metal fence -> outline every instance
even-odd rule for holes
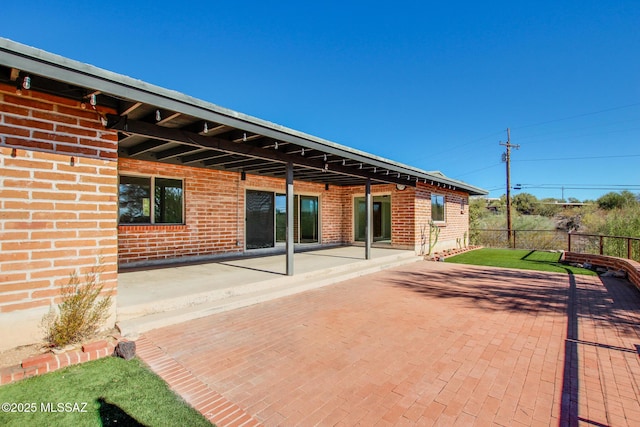
[[[567,233],[555,230],[512,230],[511,240],[507,229],[474,229],[469,231],[471,237],[470,241],[472,245],[480,245],[485,247],[500,248],[515,248],[526,249],[549,250],[568,250],[568,244]]]
[[[631,259],[636,261],[640,261],[640,238],[620,236],[599,235],[578,233],[568,233],[567,243],[568,251],[591,254],[596,254]]]
[[[471,229],[470,234],[470,244],[496,248],[512,248],[536,250],[563,250],[580,253],[604,255],[630,259],[640,261],[640,238],[578,233],[568,233],[564,231],[552,230],[512,230],[511,240],[507,229]]]

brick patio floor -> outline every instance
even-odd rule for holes
[[[640,425],[640,360],[636,346],[640,344],[640,292],[623,280],[454,265],[446,263],[420,262],[285,298],[148,332],[140,339],[139,354],[194,406],[220,425],[400,425],[496,425],[509,426],[566,425],[607,426]]]

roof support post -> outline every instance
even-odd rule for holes
[[[291,277],[294,273],[294,196],[293,173],[293,163],[288,161],[286,172],[286,274]]]
[[[372,230],[372,207],[371,184],[371,180],[367,179],[365,187],[365,214],[366,218],[365,233],[365,259],[367,260],[371,259]]]

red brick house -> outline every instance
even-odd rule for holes
[[[440,228],[439,248],[452,248],[468,235],[468,196],[487,194],[484,190],[434,172],[425,171],[353,149],[230,110],[181,94],[0,38],[0,327],[5,338],[0,349],[37,341],[40,318],[57,299],[60,283],[66,283],[72,270],[87,271],[101,258],[107,290],[116,296],[118,267],[220,256],[226,254],[255,254],[286,249],[288,274],[292,274],[294,245],[322,246],[362,243],[368,256],[370,246],[378,244],[424,252],[431,221]]]

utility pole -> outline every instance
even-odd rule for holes
[[[504,160],[506,164],[506,202],[507,226],[509,247],[512,247],[513,237],[512,223],[511,212],[511,204],[510,191],[511,187],[510,182],[510,168],[511,152],[511,148],[519,149],[520,146],[518,145],[511,144],[510,137],[510,130],[511,129],[507,128],[507,143],[500,142],[500,145],[506,146],[506,153],[502,155]]]

